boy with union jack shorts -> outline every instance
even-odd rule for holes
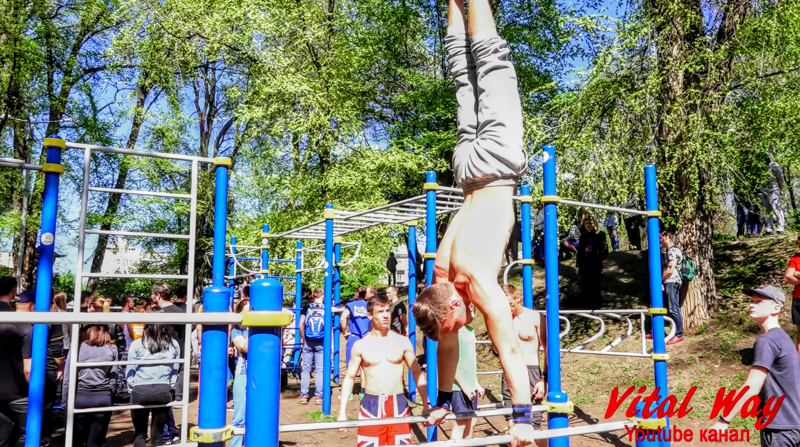
[[[352,392],[355,378],[360,367],[365,375],[367,387],[359,412],[359,419],[378,419],[404,417],[409,415],[410,411],[404,395],[403,378],[405,362],[414,377],[418,391],[423,403],[423,414],[427,413],[429,407],[426,389],[426,379],[419,366],[409,339],[390,330],[391,316],[391,303],[385,298],[374,296],[367,301],[367,309],[371,324],[371,331],[353,345],[346,375],[342,387],[342,396],[338,421],[347,421],[346,411],[347,398]],[[411,430],[409,423],[358,427],[358,447],[372,447],[411,444]],[[347,431],[344,427],[339,431]]]

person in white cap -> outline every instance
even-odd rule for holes
[[[761,446],[784,447],[800,445],[800,367],[800,359],[791,338],[780,326],[779,315],[786,303],[786,296],[777,286],[763,285],[754,289],[744,289],[743,294],[750,296],[749,314],[760,326],[761,334],[756,340],[754,346],[754,360],[746,381],[734,396],[740,396],[735,406],[728,413],[720,412],[718,421],[711,430],[727,430],[731,421],[752,396],[758,396],[761,402],[783,398],[783,401],[773,418],[760,432]],[[759,410],[759,418],[763,417]]]

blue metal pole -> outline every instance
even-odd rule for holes
[[[295,285],[295,342],[297,345],[301,341],[299,324],[301,316],[302,300],[302,275],[301,271],[303,267],[303,259],[302,254],[303,242],[298,240],[296,243],[296,262]],[[298,366],[302,347],[299,349],[295,349],[293,356],[294,364]]]
[[[247,405],[245,411],[245,425],[251,436],[245,436],[244,447],[279,446],[280,389],[281,377],[281,353],[282,343],[280,327],[249,327],[246,395],[251,405]],[[255,281],[251,287],[251,311],[282,311],[283,286],[280,281],[266,278]]]
[[[408,336],[416,357],[416,323],[411,309],[416,301],[416,284],[417,286],[416,257],[417,252],[416,245],[416,229],[417,221],[412,221],[407,223],[408,227],[408,295],[409,310],[408,315],[409,332]],[[408,389],[410,400],[416,402],[416,386],[412,372],[408,371]]]
[[[325,329],[323,343],[323,397],[322,414],[327,416],[331,414],[330,410],[331,406],[331,380],[332,326],[332,306],[333,264],[334,260],[333,255],[333,235],[335,212],[333,204],[328,203],[324,213],[326,224],[325,253],[326,266],[325,266],[324,289],[324,325]]]
[[[270,228],[269,224],[263,224],[262,227],[261,252],[261,273],[268,276],[269,264],[269,236]]]
[[[647,217],[648,254],[650,283],[651,306],[655,309],[660,309],[664,307],[662,288],[661,254],[659,217],[653,213]],[[663,357],[666,353],[664,326],[664,318],[662,314],[654,314],[652,320],[654,353],[653,357],[660,357],[660,359],[654,359],[655,379],[655,384],[660,393],[659,403],[668,396],[667,361]],[[654,165],[645,165],[645,174],[646,210],[650,212],[658,212],[657,182],[656,177],[656,169]],[[656,445],[669,446],[669,442],[664,441],[660,442],[656,441]],[[669,430],[669,421],[667,417],[667,430]]]
[[[54,257],[59,180],[64,169],[61,160],[62,151],[65,147],[65,142],[56,134],[45,139],[46,163],[42,168],[44,175],[44,188],[41,221],[39,256],[35,294],[35,304],[34,308],[36,312],[48,312],[50,308]],[[48,324],[34,324],[33,331],[31,361],[31,370],[29,380],[28,405],[27,414],[25,447],[39,447],[42,423],[46,360],[49,330]]]
[[[230,278],[228,281],[228,287],[230,296],[229,299],[229,308],[232,309],[234,308],[235,295],[235,286],[236,266],[236,262],[232,256],[229,260],[229,271],[228,275]],[[237,252],[237,248],[234,246],[237,245],[237,236],[231,236],[230,239],[231,248],[231,252],[235,255]]]
[[[521,229],[522,257],[524,261],[522,274],[523,280],[522,286],[523,290],[523,305],[528,308],[533,309],[533,296],[532,259],[531,220],[531,200],[530,185],[524,184],[520,188],[521,198]]]
[[[339,265],[341,261],[341,237],[334,237],[334,258],[335,262],[333,270],[333,302],[336,307],[340,306],[341,278],[341,274]],[[340,314],[336,313],[333,317],[333,381],[338,384],[340,380]]]
[[[207,325],[203,327],[199,395],[198,428],[202,430],[219,429],[226,426],[227,377],[228,370],[227,363],[228,334],[226,325]],[[228,170],[232,163],[229,158],[217,157],[214,162],[215,168],[215,200],[212,275],[212,286],[205,288],[203,295],[203,312],[229,312],[230,294],[224,283],[226,230],[228,191]],[[225,442],[208,444],[214,447],[224,447]]]
[[[553,202],[545,202],[545,266],[546,300],[547,347],[548,393],[546,397],[548,402],[559,403],[564,403],[568,401],[568,395],[562,391],[559,327],[559,294],[557,205]],[[554,146],[548,145],[543,148],[545,153],[544,170],[544,196],[556,196],[556,155]],[[566,428],[569,424],[568,415],[563,413],[548,413],[548,429]],[[549,447],[569,447],[569,437],[551,438],[549,442]]]
[[[426,171],[426,256],[425,258],[426,286],[432,285],[437,245],[436,214],[436,198],[438,186],[435,171]],[[429,402],[437,402],[438,390],[437,342],[433,340],[426,338],[426,349],[427,379]],[[437,426],[427,427],[427,442],[437,441]]]

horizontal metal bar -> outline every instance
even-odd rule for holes
[[[590,350],[574,349],[561,349],[561,352],[570,353],[590,354],[597,355],[605,355],[623,357],[649,358],[652,357],[648,354],[645,354],[633,352],[624,352],[604,351],[606,352]]]
[[[627,427],[637,426],[635,421],[622,421],[615,422],[557,429],[551,429],[533,432],[533,440],[548,439],[561,437],[574,436],[623,430]],[[415,446],[422,447],[481,447],[495,445],[511,444],[511,435],[488,436],[487,437],[457,440],[439,441],[416,444],[409,444],[409,447]]]
[[[90,191],[107,193],[136,195],[160,197],[182,199],[190,199],[193,197],[188,194],[181,194],[161,192],[143,191],[120,189],[111,188],[93,187],[89,187],[88,190]]]
[[[329,422],[324,422],[293,424],[280,425],[280,433],[323,430],[330,430],[342,428],[354,428],[370,426],[389,425],[417,423],[423,423],[427,421],[427,416],[411,416],[407,417],[356,420]],[[446,416],[445,420],[459,420],[475,418],[479,417],[484,418],[488,417],[508,415],[512,413],[512,408],[501,408],[493,410],[481,411],[465,413],[451,413]],[[548,406],[542,405],[532,406],[532,411],[546,411]],[[245,434],[245,428],[234,428],[234,434]]]
[[[476,344],[482,344],[491,345],[493,344],[491,340],[478,340],[477,339]]]
[[[181,401],[182,402],[171,402],[167,404],[163,405],[125,405],[106,407],[87,408],[83,408],[79,409],[77,408],[73,410],[75,414],[84,413],[106,412],[111,411],[123,411],[128,410],[152,408],[175,407],[182,407],[187,404]]]
[[[235,256],[237,260],[250,261],[261,261],[261,258],[253,257],[245,257]],[[233,256],[228,256],[231,257]]]
[[[461,188],[453,187],[441,186],[441,184],[438,188],[439,191],[452,192],[456,193],[463,194],[463,190]]]
[[[479,404],[478,407],[479,410],[493,408],[505,408],[505,406],[503,402],[497,402],[495,403],[483,404]]]
[[[89,149],[93,151],[145,157],[167,159],[185,161],[196,161],[203,163],[214,163],[214,159],[178,154],[161,153],[132,150],[111,147],[107,147],[80,143],[66,142],[66,149]]]
[[[137,360],[98,362],[80,362],[75,365],[79,368],[84,368],[97,367],[112,366],[135,365],[163,365],[167,364],[180,363],[185,361],[185,359],[178,359],[168,360],[162,359],[160,360]]]
[[[150,274],[128,273],[121,273],[117,274],[103,273],[83,272],[79,275],[83,278],[109,278],[152,279],[165,279],[184,280],[188,280],[189,276],[187,275],[163,274]]]
[[[223,312],[184,313],[123,313],[87,312],[0,312],[0,323],[55,324],[108,324],[112,323],[119,324],[133,323],[154,324],[195,324],[218,325],[237,324],[242,322],[242,314]]]
[[[559,203],[561,204],[577,206],[617,212],[624,213],[642,215],[647,215],[647,211],[609,206],[576,201],[570,200],[561,199]]]
[[[27,163],[22,160],[10,158],[0,158],[0,167],[5,167],[37,171],[41,171],[41,166]]]
[[[112,236],[140,237],[174,239],[188,240],[192,237],[189,235],[180,235],[164,233],[133,232],[123,231],[112,231],[104,230],[86,229],[85,234],[109,235]]]
[[[264,276],[267,278],[273,279],[277,279],[294,280],[297,278],[293,276],[285,276],[269,275]],[[292,296],[294,296],[294,294],[289,294]]]
[[[295,263],[298,261],[294,260],[290,260],[274,259],[268,259],[268,262],[285,263]]]
[[[477,372],[477,375],[494,375],[503,374],[503,371],[501,370],[497,370],[499,371],[495,371]]]

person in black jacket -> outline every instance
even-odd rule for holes
[[[398,261],[393,252],[389,254],[389,257],[386,262],[386,267],[389,272],[388,279],[388,285],[392,285],[396,284],[396,275],[397,265]]]
[[[576,271],[581,279],[581,300],[582,306],[594,310],[601,306],[602,302],[601,293],[601,282],[603,263],[608,254],[608,249],[605,232],[598,231],[597,221],[591,216],[586,216],[583,221],[583,225],[586,231],[580,236],[576,264]]]

